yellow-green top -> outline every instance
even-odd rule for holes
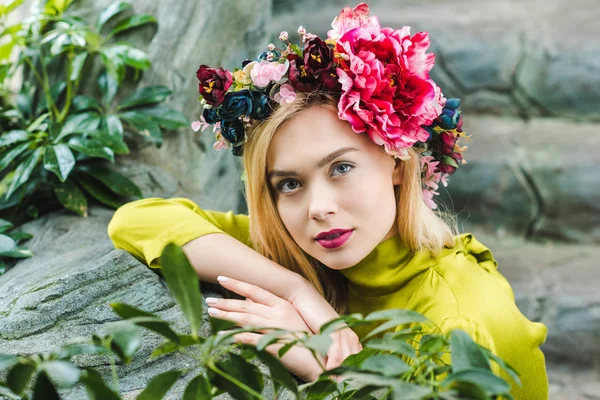
[[[478,342],[506,361],[520,374],[523,385],[519,387],[513,386],[512,394],[516,400],[543,400],[548,398],[548,385],[543,354],[539,347],[546,339],[547,329],[542,323],[529,321],[517,308],[512,289],[506,280],[497,270],[497,264],[488,248],[474,238],[472,234],[458,235],[454,248],[445,248],[438,257],[432,258],[427,251],[411,252],[394,236],[380,243],[368,256],[355,266],[342,271],[349,283],[349,312],[365,314],[378,310],[397,308],[409,309],[423,314],[443,333],[459,328],[465,331]],[[127,203],[116,212],[108,227],[109,235],[115,246],[129,252],[153,268],[159,268],[158,259],[164,247],[171,242],[181,246],[194,238],[213,233],[225,233],[250,246],[248,216],[203,210],[191,200],[182,198],[170,199],[150,198]]]

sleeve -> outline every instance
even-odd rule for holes
[[[158,260],[165,246],[170,242],[180,246],[196,238],[213,233],[223,233],[231,236],[252,248],[249,236],[249,220],[247,215],[204,210],[191,200],[183,198],[164,199],[160,198],[147,198],[128,203],[120,207],[113,216],[108,226],[108,234],[116,248],[126,250],[152,268],[160,268]]]

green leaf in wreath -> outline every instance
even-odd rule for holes
[[[85,217],[87,216],[87,200],[85,196],[78,186],[74,183],[72,179],[70,179],[54,187],[54,193],[61,204],[67,209]]]
[[[136,398],[136,400],[162,400],[168,391],[179,378],[181,375],[182,371],[176,370],[172,370],[163,373],[155,377],[148,383],[146,387]]]
[[[91,176],[101,182],[113,192],[119,195],[130,197],[136,197],[141,198],[142,194],[137,185],[129,179],[112,169],[99,165],[84,165],[79,168],[79,171]]]
[[[139,15],[134,15],[124,20],[117,24],[115,28],[110,32],[110,36],[113,36],[124,31],[143,26],[151,23],[156,24],[157,22],[156,18],[150,15],[146,14],[137,14]]]
[[[96,22],[96,27],[99,32],[103,27],[110,19],[119,14],[123,12],[131,9],[130,3],[123,1],[119,1],[112,3],[101,12]]]
[[[149,86],[138,90],[128,97],[122,101],[119,105],[119,109],[124,110],[128,108],[134,107],[142,105],[152,104],[159,103],[163,101],[171,94],[171,90],[165,86],[157,85],[155,86]]]
[[[11,195],[20,187],[28,181],[35,168],[36,168],[42,157],[43,153],[43,148],[36,148],[29,157],[25,159],[23,163],[18,166],[15,171],[15,174],[6,194],[6,198],[10,198]]]
[[[193,337],[197,337],[202,320],[203,308],[203,303],[199,288],[199,280],[197,275],[183,251],[177,246],[171,243],[165,247],[160,257],[161,271],[171,292],[190,324],[192,329],[191,333]]]
[[[53,146],[48,146],[45,148],[44,159],[44,168],[53,173],[58,177],[61,182],[65,181],[75,165],[75,158],[72,152],[66,144],[58,144]]]
[[[449,156],[444,156],[443,159],[443,163],[451,166],[457,168],[459,167],[455,159]]]
[[[24,130],[13,130],[8,132],[4,133],[0,137],[0,147],[5,147],[17,143],[21,142],[26,141],[29,137],[28,133]]]

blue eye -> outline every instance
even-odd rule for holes
[[[277,190],[280,192],[284,193],[288,193],[296,189],[300,186],[298,181],[294,179],[288,179],[281,181],[277,186]],[[292,185],[288,186],[288,190],[285,190],[286,185],[287,185],[290,184]]]
[[[333,172],[338,172],[341,174],[339,175],[344,175],[348,173],[350,170],[354,168],[354,165],[347,163],[338,163],[334,168]]]

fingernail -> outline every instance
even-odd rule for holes
[[[210,315],[218,315],[220,311],[218,309],[211,307],[209,307],[208,310],[207,310]]]
[[[217,279],[220,283],[227,283],[229,280],[229,278],[224,276],[218,276]]]
[[[215,304],[217,303],[217,299],[215,298],[209,297],[208,296],[205,300],[207,304]]]

